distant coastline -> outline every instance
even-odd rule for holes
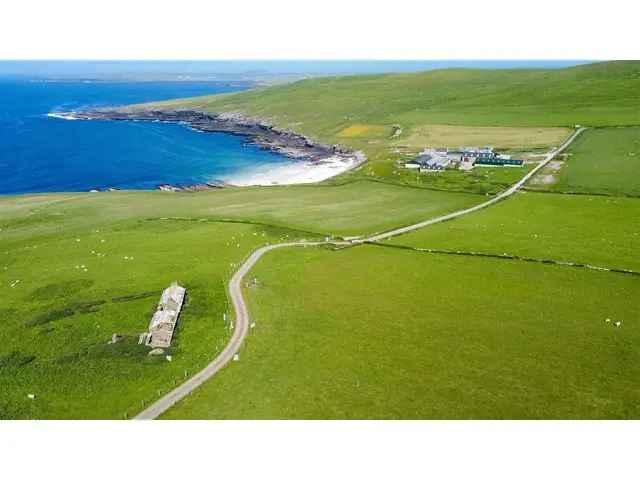
[[[52,112],[48,116],[69,120],[145,121],[152,122],[178,123],[198,131],[224,133],[246,137],[250,143],[288,158],[290,161],[280,165],[251,168],[220,178],[226,185],[243,187],[313,183],[322,181],[357,167],[366,161],[365,154],[359,151],[354,152],[337,145],[330,145],[316,142],[305,136],[289,130],[278,128],[263,120],[252,118],[239,113],[229,113],[211,114],[189,110],[144,110],[97,109],[69,112]],[[162,185],[162,190],[199,190],[219,187],[220,183],[205,184],[182,186]]]

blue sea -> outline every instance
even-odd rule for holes
[[[48,113],[78,109],[119,105],[242,90],[251,86],[252,82],[279,81],[320,75],[424,70],[435,68],[466,66],[484,68],[561,67],[584,62],[465,61],[445,62],[411,61],[307,62],[303,61],[275,62],[130,62],[0,61],[0,194],[58,191],[83,191],[113,187],[123,189],[152,189],[163,183],[185,185],[233,177],[236,173],[284,165],[290,161],[279,155],[259,149],[237,136],[196,132],[184,126],[158,123],[94,121],[73,121],[49,117]]]
[[[0,194],[58,191],[85,191],[96,188],[151,189],[162,183],[187,185],[227,177],[235,172],[258,166],[287,162],[285,158],[248,144],[240,137],[225,134],[201,133],[180,125],[158,123],[67,120],[46,116],[51,112],[112,105],[120,105],[189,96],[235,91],[243,88],[218,82],[156,82],[50,81],[15,79],[0,79]]]

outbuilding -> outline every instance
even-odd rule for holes
[[[481,158],[477,159],[474,163],[475,166],[503,166],[520,167],[523,165],[523,161],[509,158],[509,159],[502,158],[496,157],[491,158]]]
[[[166,348],[170,346],[179,316],[181,312],[186,294],[186,289],[175,282],[170,286],[164,290],[162,294],[156,310],[149,324],[148,332],[143,333],[140,337],[140,342],[152,348]]]

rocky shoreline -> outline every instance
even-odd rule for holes
[[[228,113],[212,114],[189,110],[130,110],[105,109],[103,110],[89,110],[58,114],[56,116],[69,119],[88,120],[141,121],[179,123],[201,132],[217,132],[243,136],[251,143],[263,149],[277,153],[291,159],[305,161],[320,165],[326,160],[343,161],[350,169],[358,166],[365,162],[366,158],[362,152],[353,152],[340,146],[318,143],[307,137],[289,130],[278,128],[262,120],[249,117],[239,113]],[[157,187],[166,191],[194,191],[225,186],[217,182],[186,186],[161,185]]]

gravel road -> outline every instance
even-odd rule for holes
[[[247,334],[250,323],[250,318],[247,306],[242,294],[242,281],[244,277],[264,254],[275,249],[289,247],[314,246],[326,244],[339,245],[355,245],[370,242],[375,242],[406,233],[437,223],[462,216],[490,206],[505,199],[514,194],[532,177],[572,143],[579,134],[583,132],[586,128],[579,128],[559,147],[550,151],[538,165],[525,175],[522,179],[505,191],[478,205],[411,225],[376,234],[369,237],[347,242],[292,242],[263,246],[252,253],[232,276],[229,287],[229,293],[235,312],[235,323],[232,338],[220,354],[202,370],[152,404],[133,418],[136,419],[155,419],[176,403],[212,377],[221,369],[231,361],[238,352]]]

